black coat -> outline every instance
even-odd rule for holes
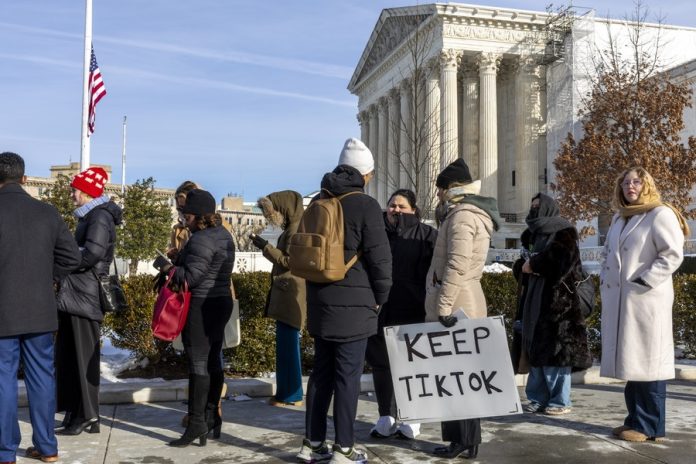
[[[423,223],[414,214],[399,214],[397,224],[391,225],[384,214],[384,219],[392,256],[392,276],[393,284],[390,291],[388,300],[380,310],[379,321],[380,331],[383,326],[419,323],[425,322],[425,280],[433,256],[433,252],[437,235],[437,230]]]
[[[382,305],[387,301],[391,285],[392,263],[390,249],[379,204],[370,195],[348,195],[341,200],[344,219],[344,247],[346,263],[360,250],[362,254],[356,264],[349,269],[343,280],[326,284],[307,282],[308,331],[312,336],[331,341],[347,342],[366,338],[377,333],[377,313],[376,305]],[[342,165],[323,177],[321,187],[336,195],[352,192],[363,192],[364,182],[362,175],[354,168]]]
[[[77,267],[80,261],[79,250],[65,223],[53,206],[35,199],[25,192],[20,185],[11,183],[0,188],[0,337],[16,336],[22,334],[42,333],[55,331],[58,327],[55,296],[53,283]]]
[[[222,226],[218,226],[195,231],[191,236],[177,258],[176,263],[177,267],[173,277],[174,282],[181,285],[186,281],[190,289],[192,298],[199,298],[227,296],[231,296],[230,281],[235,259],[235,249],[231,234]]]
[[[592,365],[592,360],[589,350],[586,324],[577,294],[574,291],[574,283],[582,279],[582,269],[577,242],[578,236],[575,227],[569,227],[558,231],[548,237],[546,244],[541,251],[530,258],[530,265],[535,274],[529,275],[529,284],[523,311],[524,328],[523,339],[527,348],[529,363],[537,367],[545,366],[572,367],[574,371],[586,369]],[[538,305],[538,310],[534,311],[531,305]],[[540,243],[537,239],[537,250]],[[531,320],[536,314],[536,320]]]
[[[81,254],[81,261],[78,269],[61,282],[58,298],[59,310],[71,314],[101,322],[103,318],[99,295],[99,289],[95,273],[99,276],[109,274],[109,269],[113,260],[116,237],[116,226],[122,223],[122,210],[115,202],[110,201],[95,207],[79,220],[75,232],[75,240],[80,248]]]

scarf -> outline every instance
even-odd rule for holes
[[[503,221],[498,211],[496,198],[479,196],[481,182],[478,180],[469,184],[452,188],[447,191],[445,207],[447,211],[452,206],[463,203],[470,204],[477,207],[487,213],[493,222],[494,230],[498,231]]]
[[[100,205],[108,203],[110,201],[110,197],[107,195],[102,195],[79,207],[74,210],[74,214],[78,219],[86,216],[91,210]]]
[[[641,195],[635,204],[622,205],[617,211],[620,216],[627,220],[632,216],[646,213],[659,206],[665,206],[671,209],[677,217],[680,227],[685,237],[690,237],[690,229],[682,213],[672,204],[661,201],[659,195],[651,192],[650,194],[645,195]]]

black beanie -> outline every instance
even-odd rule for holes
[[[436,186],[447,190],[451,184],[456,182],[466,184],[473,182],[473,180],[470,174],[469,169],[463,159],[459,158],[447,166],[438,176],[436,182]]]
[[[199,189],[193,189],[186,195],[186,202],[181,213],[188,214],[192,214],[198,216],[203,216],[209,214],[214,214],[216,210],[216,203],[214,197],[207,191]]]

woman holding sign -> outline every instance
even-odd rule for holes
[[[425,321],[425,281],[427,272],[431,262],[437,233],[435,229],[421,222],[420,211],[416,204],[416,195],[412,190],[401,189],[394,192],[390,198],[384,218],[392,255],[392,277],[393,281],[388,300],[380,310],[378,318],[378,333],[369,338],[365,358],[372,368],[374,385],[380,417],[370,434],[376,438],[386,438],[396,434],[399,438],[414,439],[420,432],[420,424],[396,423],[397,411],[391,372],[383,330],[387,326],[421,323]]]
[[[474,181],[465,162],[460,158],[449,165],[438,175],[436,183],[440,204],[438,208],[440,225],[432,262],[426,278],[426,322],[440,321],[445,327],[455,326],[457,319],[452,312],[462,309],[468,318],[483,318],[487,316],[487,305],[480,282],[493,231],[498,229],[501,222],[495,198],[480,196],[481,180]],[[471,459],[476,457],[481,439],[480,418],[442,422],[442,441],[450,441],[449,445],[435,448],[434,455],[452,459],[460,456]]]

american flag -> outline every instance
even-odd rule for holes
[[[93,49],[92,47],[89,73],[88,88],[89,99],[88,132],[90,134],[94,133],[95,113],[95,109],[97,104],[106,93],[106,91]]]

